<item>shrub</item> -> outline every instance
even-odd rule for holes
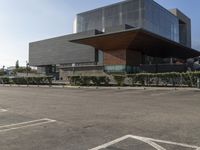
[[[155,86],[184,86],[193,87],[197,85],[197,79],[200,78],[200,72],[189,72],[183,73],[171,72],[169,73],[143,73],[128,75],[129,78],[132,78],[132,86],[138,85],[141,86],[150,86],[148,85]]]
[[[129,79],[130,80],[126,80],[126,82],[128,85],[137,86],[174,86],[172,87],[179,86],[185,86],[192,87],[197,86],[197,79],[200,78],[200,72],[189,72],[183,73],[171,72],[169,73],[142,73],[126,75],[112,75],[114,80],[115,80],[117,85],[119,86],[123,86],[125,82],[125,80],[125,79]],[[70,76],[69,79],[71,85],[82,86],[93,86],[109,85],[109,83],[110,81],[108,76]],[[127,81],[129,82],[131,83],[127,83]]]
[[[4,70],[2,69],[0,69],[0,76],[4,76],[6,74]]]
[[[37,73],[37,70],[35,70],[29,67],[19,67],[13,70],[14,74],[21,73],[28,73],[26,72],[31,73]]]
[[[110,80],[109,79],[107,76],[72,76],[68,77],[70,84],[70,85],[77,86],[85,86],[96,85],[94,86],[108,85]]]
[[[122,75],[113,75],[113,77],[116,82],[118,86],[123,86],[124,84],[124,83],[126,76]]]
[[[14,84],[29,85],[43,85],[50,84],[51,86],[52,82],[52,77],[15,77],[13,78],[3,77],[1,78],[0,79],[0,83],[3,84]]]
[[[137,74],[129,75],[127,76],[132,79],[132,86],[139,85],[146,86],[150,85],[152,77],[153,77],[153,74],[149,73],[141,73]]]
[[[7,77],[1,77],[0,79],[0,83],[3,84],[10,84],[10,79]]]
[[[70,84],[75,86],[76,85],[80,85],[81,83],[81,76],[69,76],[68,79],[70,83]]]
[[[91,78],[93,85],[99,86],[104,85],[109,85],[109,83],[110,79],[108,77],[104,76],[92,76]]]
[[[17,78],[13,78],[11,79],[12,83],[17,84],[24,84],[22,85],[27,84],[27,80],[23,77],[19,77]]]

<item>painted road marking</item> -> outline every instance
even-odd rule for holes
[[[137,136],[131,135],[127,135],[122,137],[107,143],[94,148],[88,150],[99,150],[107,148],[111,146],[127,139],[130,138],[138,140],[150,145],[151,146],[157,150],[167,150],[158,144],[159,143],[168,144],[172,145],[179,146],[186,148],[191,148],[195,150],[200,150],[200,147],[192,145],[184,144],[185,143],[180,143],[168,141],[160,140],[144,137]]]
[[[170,91],[166,92],[168,91],[164,92],[159,92],[159,91],[156,93],[150,95],[153,96],[161,96],[170,94],[174,94],[175,92],[176,91]],[[177,93],[178,92],[176,92],[176,93]]]
[[[20,129],[30,127],[41,125],[49,123],[56,122],[56,120],[48,119],[49,118],[45,118],[43,119],[35,120],[24,122],[13,124],[0,126],[0,133],[3,132],[9,131],[12,130]]]
[[[7,112],[9,110],[5,109],[0,109],[0,112]]]

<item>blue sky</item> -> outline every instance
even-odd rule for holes
[[[121,0],[0,0],[0,67],[4,66],[10,66],[15,65],[16,60],[20,60],[20,65],[25,65],[26,60],[28,60],[28,43],[32,41],[39,41],[37,40],[53,37],[67,34],[72,32],[73,22],[76,14],[84,11],[114,3]],[[192,31],[193,47],[199,49],[200,49],[200,23],[199,18],[200,10],[199,8],[200,4],[200,0],[154,0],[157,2],[167,8],[173,8],[177,7],[189,16],[192,20]]]

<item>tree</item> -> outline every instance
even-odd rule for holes
[[[2,76],[6,74],[5,71],[5,66],[3,66],[0,70],[0,76]]]
[[[18,69],[19,67],[19,60],[17,60],[16,63],[15,68]]]

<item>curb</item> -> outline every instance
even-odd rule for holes
[[[107,90],[105,89],[110,90],[108,89],[113,90],[191,90],[200,91],[200,89],[196,88],[182,87],[116,87],[118,86],[112,87],[106,87],[102,86],[98,87],[94,86],[71,86],[55,85],[50,86],[48,85],[27,85],[29,86],[25,85],[0,85],[0,87],[13,87],[14,89],[14,87],[18,88],[16,87],[27,88],[53,88],[62,89],[60,88],[65,89],[98,89]]]

